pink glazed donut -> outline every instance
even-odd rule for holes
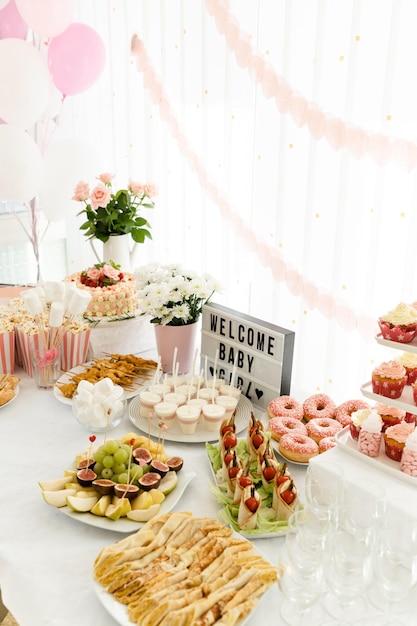
[[[359,400],[349,400],[343,403],[337,407],[335,414],[335,419],[341,423],[343,427],[350,425],[351,421],[351,414],[356,411],[362,409],[366,409],[370,408],[368,403],[362,400],[358,399]]]
[[[293,398],[293,397],[286,395],[275,398],[269,403],[267,408],[267,412],[269,419],[282,416],[296,418],[294,419],[302,420],[303,416],[303,410],[302,405]]]
[[[322,439],[326,437],[334,436],[343,428],[340,422],[333,418],[316,418],[309,421],[306,426],[307,434],[318,443]]]
[[[303,404],[303,409],[304,417],[306,421],[317,418],[335,418],[336,406],[333,400],[327,394],[314,394],[305,400]]]
[[[267,428],[270,432],[271,436],[274,440],[279,441],[283,435],[290,433],[295,434],[299,434],[306,435],[307,431],[306,426],[298,419],[291,417],[280,416],[274,418],[269,421]]]

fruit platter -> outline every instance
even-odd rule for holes
[[[218,444],[206,443],[206,449],[214,481],[211,492],[222,507],[219,517],[236,531],[246,537],[268,537],[285,534],[288,529],[288,520],[298,502],[298,491],[287,465],[278,461],[271,445],[269,435],[264,429],[262,422],[256,419],[252,413],[245,437],[238,438],[234,429],[233,419],[224,421],[219,432]]]
[[[175,506],[189,483],[195,476],[194,472],[183,472],[183,459],[178,456],[167,457],[162,442],[155,442],[148,438],[130,433],[119,439],[107,439],[94,450],[93,445],[97,437],[91,434],[88,449],[77,455],[71,468],[64,471],[63,475],[56,478],[38,481],[42,496],[46,503],[85,524],[124,533],[135,531],[142,525],[155,516],[169,511]]]

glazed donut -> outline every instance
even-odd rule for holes
[[[312,419],[306,425],[307,434],[318,443],[322,439],[326,437],[334,436],[343,428],[342,424],[333,418],[327,418],[322,417],[318,418]]]
[[[362,409],[366,409],[370,408],[369,404],[362,400],[358,399],[359,400],[350,400],[343,403],[336,408],[335,417],[336,420],[341,423],[343,427],[350,425],[351,421],[351,414],[356,411]]]
[[[303,414],[306,421],[320,417],[327,418],[335,418],[336,406],[333,400],[327,394],[314,394],[305,400],[303,404]]]
[[[306,463],[313,457],[319,454],[318,444],[312,439],[305,435],[293,434],[289,433],[282,436],[279,442],[279,452],[284,457],[291,461],[302,463]]]
[[[289,433],[306,435],[307,431],[306,426],[298,419],[292,417],[280,416],[271,419],[268,424],[267,428],[270,432],[271,436],[274,440],[279,441],[282,436]]]
[[[291,417],[302,421],[303,415],[303,410],[302,405],[298,402],[292,397],[287,395],[283,395],[276,398],[269,403],[267,409],[268,418],[272,419],[279,416]]]
[[[324,438],[320,440],[319,444],[319,452],[320,454],[336,446],[336,441],[334,436],[330,436]]]

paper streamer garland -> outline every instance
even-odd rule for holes
[[[272,65],[267,62],[261,52],[251,45],[249,35],[242,30],[235,16],[230,12],[228,0],[206,0],[205,4],[210,15],[214,18],[218,32],[225,37],[228,48],[235,56],[239,67],[248,71],[252,81],[260,85],[266,99],[274,98],[277,107],[281,114],[290,114],[298,127],[306,126],[315,140],[325,139],[330,146],[337,151],[346,147],[355,158],[359,159],[367,154],[381,167],[392,161],[403,170],[410,172],[417,167],[417,142],[390,137],[381,133],[369,132],[362,128],[339,119],[324,111],[317,103],[308,100],[301,94],[283,77],[277,74]]]
[[[235,231],[246,243],[249,249],[254,252],[264,267],[269,268],[276,282],[285,282],[291,293],[295,296],[302,296],[307,305],[311,309],[317,309],[324,317],[335,320],[341,328],[349,332],[356,330],[363,338],[370,340],[375,336],[376,324],[373,318],[355,314],[346,302],[335,298],[329,293],[322,291],[319,287],[288,264],[277,250],[255,235],[251,226],[244,221],[236,212],[232,211],[230,204],[215,184],[209,180],[206,168],[202,160],[190,146],[188,139],[171,107],[160,78],[156,73],[148,56],[143,42],[137,35],[133,35],[131,42],[131,54],[136,57],[136,69],[143,74],[143,83],[155,105],[159,107],[159,115],[168,127],[178,147],[179,151],[188,163],[191,170],[196,173],[201,186],[214,203],[219,207],[222,217],[231,223]]]

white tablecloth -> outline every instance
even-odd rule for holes
[[[18,374],[22,376],[19,395],[12,403],[0,410],[0,463],[2,482],[0,493],[0,586],[4,602],[21,626],[115,626],[116,622],[109,616],[96,597],[92,584],[92,564],[101,548],[118,540],[125,535],[88,526],[66,516],[62,512],[47,505],[42,499],[38,481],[59,477],[73,461],[76,454],[88,445],[88,434],[72,415],[71,407],[58,401],[51,390],[36,390],[33,380],[19,370]],[[188,510],[197,515],[216,516],[219,506],[210,494],[209,487],[211,475],[203,444],[181,444],[166,442],[167,453],[184,456],[186,469],[195,471],[198,475],[190,484],[175,510]],[[339,450],[332,450],[326,454],[327,461],[331,460],[344,465],[347,477],[354,480],[368,474],[384,482],[389,499],[394,499],[398,493],[410,498],[410,505],[417,509],[416,488],[377,472]],[[273,586],[247,624],[254,626],[271,623],[271,615],[275,615],[273,623],[280,624],[279,614],[280,594],[278,587]],[[277,562],[279,549],[283,541],[282,537],[256,540],[255,545],[272,563]],[[127,417],[113,433],[116,438],[135,429]],[[291,470],[298,486],[302,491],[304,467],[292,465]]]

